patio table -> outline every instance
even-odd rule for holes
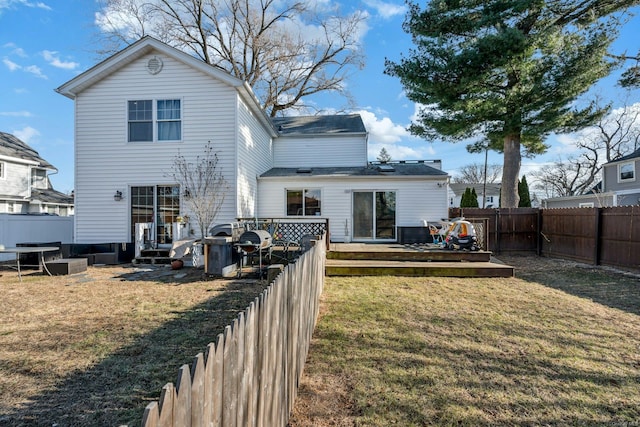
[[[44,271],[50,276],[52,275],[48,269],[45,262],[44,256],[44,252],[58,251],[61,248],[54,246],[43,246],[41,247],[14,247],[0,248],[0,253],[14,253],[16,256],[16,269],[17,269],[20,281],[21,283],[21,273],[20,254],[31,253],[39,253],[43,268]]]

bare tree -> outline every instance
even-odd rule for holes
[[[229,189],[226,179],[218,169],[218,157],[209,141],[203,155],[196,157],[195,162],[190,161],[180,154],[175,157],[169,174],[180,186],[183,202],[188,212],[194,215],[200,230],[200,238],[204,238],[209,228],[213,223],[223,204],[226,194]]]
[[[336,92],[350,99],[345,82],[354,68],[360,69],[365,65],[359,39],[366,15],[360,12],[342,15],[334,8],[329,10],[326,3],[306,0],[102,0],[103,5],[97,21],[102,31],[106,34],[104,43],[110,49],[130,43],[145,35],[150,35],[168,44],[192,54],[206,62],[220,67],[249,84],[254,90],[264,109],[273,117],[286,110],[309,108],[302,99],[321,92]]]
[[[480,184],[485,182],[485,164],[474,163],[462,167],[457,175],[452,178],[453,183],[476,183]],[[487,165],[486,172],[486,183],[495,183],[500,180],[502,172],[502,166],[497,164],[493,164],[491,165]]]
[[[572,158],[564,161],[560,159],[552,164],[544,166],[539,170],[530,174],[534,177],[535,184],[532,186],[547,197],[563,197],[584,194],[593,188],[595,184],[595,180],[591,167],[582,162],[577,158]]]
[[[633,152],[640,148],[640,104],[629,105],[625,104],[622,108],[611,110],[593,126],[586,129],[580,133],[575,144],[579,150],[579,154],[565,160],[561,159],[540,169],[532,174],[536,181],[534,188],[543,192],[549,197],[557,197],[579,195],[591,191],[600,179],[603,164],[615,160]]]

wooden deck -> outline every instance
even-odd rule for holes
[[[446,250],[439,246],[430,244],[414,245],[405,245],[394,243],[389,244],[339,243],[331,243],[327,256],[325,271],[327,276],[354,276],[377,275],[453,277],[514,277],[514,267],[498,263],[491,262],[491,252],[483,251],[466,251]]]

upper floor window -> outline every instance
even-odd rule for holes
[[[629,181],[635,181],[635,162],[631,162],[623,163],[618,166],[618,182]]]
[[[5,179],[5,171],[6,167],[4,162],[0,162],[0,179]]]
[[[140,100],[128,101],[128,142],[134,142],[171,141],[177,141],[181,140],[181,103],[180,99],[170,99],[168,100],[159,100],[155,101],[149,100]],[[154,121],[156,125],[154,134]]]
[[[321,216],[321,193],[320,189],[301,189],[299,190],[287,190],[287,203],[286,207],[287,211],[287,216]]]

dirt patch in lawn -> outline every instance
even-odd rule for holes
[[[322,298],[322,309],[289,427],[421,425],[463,425],[476,426],[523,425],[631,425],[640,419],[640,355],[640,274],[569,261],[530,256],[500,256],[499,261],[516,267],[516,279],[364,278],[328,278]]]
[[[0,426],[97,426],[140,425],[143,411],[148,402],[158,400],[163,384],[176,381],[178,368],[185,363],[190,364],[196,354],[203,351],[264,289],[265,284],[253,279],[228,280],[206,278],[201,269],[186,268],[174,271],[164,266],[123,266],[89,267],[88,272],[67,276],[47,277],[38,272],[24,271],[21,284],[15,271],[0,270]]]

